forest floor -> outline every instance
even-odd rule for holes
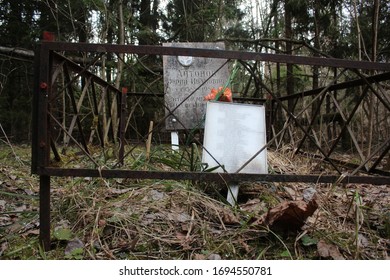
[[[224,187],[207,183],[194,184],[187,181],[180,181],[74,178],[52,178],[51,205],[52,237],[52,250],[44,252],[39,245],[39,177],[30,174],[31,153],[28,145],[7,146],[1,145],[0,153],[0,259],[246,259],[389,259],[390,247],[390,185],[375,186],[369,185],[258,183],[241,183],[238,207],[227,206],[225,199]],[[292,159],[288,153],[278,154],[269,152],[269,161],[282,172],[309,172],[314,164],[305,159]]]

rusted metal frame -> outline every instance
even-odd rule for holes
[[[208,49],[155,46],[124,45],[104,44],[74,43],[59,42],[45,42],[46,48],[53,50],[92,52],[130,53],[157,55],[167,55],[176,56],[181,55],[199,57],[207,57],[229,59],[254,60],[261,61],[266,61],[304,65],[316,65],[326,67],[331,67],[357,69],[377,70],[390,71],[390,63],[384,63],[364,61],[357,61],[332,58],[309,57],[279,54],[275,54],[251,52]]]
[[[364,75],[357,70],[354,70],[355,74],[356,73],[362,78],[373,93],[378,99],[386,108],[390,113],[390,104],[388,104],[387,100],[386,100],[381,96],[380,95],[372,86]]]
[[[95,63],[88,64],[86,67],[82,67],[73,61],[61,55],[54,51],[53,56],[54,58],[59,61],[66,62],[69,69],[70,69],[78,74],[77,76],[72,79],[76,79],[80,76],[82,76],[86,78],[91,78],[93,82],[103,87],[108,87],[111,91],[120,93],[120,90],[115,87],[111,84],[104,80],[98,76],[92,73],[87,69]],[[98,61],[96,57],[94,61]]]
[[[120,90],[116,88],[112,85],[89,71],[88,72],[88,67],[89,67],[96,63],[99,58],[100,57],[97,57],[84,67],[82,67],[76,63],[69,59],[55,52],[53,52],[53,57],[54,55],[55,59],[63,63],[66,63],[67,67],[71,69],[73,71],[77,73],[77,75],[70,80],[65,86],[64,88],[66,88],[70,86],[78,77],[84,77],[101,86],[106,88],[107,92],[110,90],[114,92],[115,93],[120,93]],[[103,148],[104,146],[104,140],[100,143],[103,143]],[[103,53],[100,54],[103,55]]]
[[[77,107],[73,90],[71,82],[70,74],[67,68],[66,64],[64,64],[64,74],[65,80],[68,85],[67,88],[68,88],[68,92],[76,119],[76,121],[79,131],[80,135],[81,143],[84,148],[84,149],[89,155],[89,152],[83,129],[80,118],[79,117],[79,113]],[[72,131],[69,131],[68,135],[72,135]]]
[[[50,193],[51,184],[50,179],[50,175],[39,175],[39,200],[40,198],[39,205],[39,238],[40,244],[45,252],[50,250],[50,240],[51,224]]]
[[[347,128],[347,129],[349,133],[361,159],[363,162],[365,159],[365,157],[362,151],[359,146],[355,136],[348,123]],[[342,118],[344,123],[348,120],[347,119],[343,112],[341,107],[339,103],[336,98],[332,95],[331,96],[331,97],[336,107]],[[365,166],[366,170],[368,170],[367,166]],[[340,140],[342,136],[341,135]]]
[[[313,126],[320,110],[324,100],[325,100],[326,94],[326,92],[328,92],[330,87],[335,84],[338,79],[345,73],[347,69],[345,69],[339,73],[336,78],[334,78],[332,82],[327,85],[327,86],[323,88],[319,94],[321,97],[318,105],[313,115],[309,125],[308,128],[309,129],[313,130]],[[303,144],[306,139],[306,135],[304,135],[297,147],[295,153],[296,154],[301,148]],[[320,144],[318,143],[317,143],[318,145]]]
[[[66,169],[49,167],[44,169],[44,174],[48,176],[57,176],[86,177],[109,178],[149,179],[183,180],[191,180],[203,182],[206,181],[215,181],[225,183],[245,181],[276,182],[292,182],[315,183],[324,183],[357,184],[367,184],[380,185],[388,183],[389,178],[384,176],[357,176],[345,175],[341,176],[335,175],[318,175],[272,174],[225,173],[203,172],[162,171],[143,171],[112,169]]]
[[[96,123],[97,128],[97,132],[101,147],[104,148],[104,139],[103,132],[101,126],[101,122],[99,116],[98,104],[97,99],[95,86],[95,82],[93,81],[92,80],[91,87],[92,96],[93,110],[94,118],[97,118]]]
[[[37,80],[34,94],[35,96],[34,105],[38,107],[34,111],[34,137],[36,137],[34,151],[33,155],[34,155],[32,171],[34,173],[39,174],[39,200],[39,213],[40,225],[39,229],[40,233],[39,237],[39,241],[43,249],[47,252],[50,248],[50,229],[51,225],[50,216],[50,176],[41,174],[45,167],[49,166],[50,158],[50,143],[51,139],[49,127],[50,127],[50,122],[48,114],[50,109],[49,106],[49,100],[51,96],[51,78],[50,74],[52,67],[52,56],[50,51],[41,45],[40,49],[38,51],[38,57],[36,61],[38,66],[35,70]]]
[[[48,115],[50,108],[49,100],[51,96],[51,80],[50,71],[52,67],[52,59],[51,52],[46,49],[42,45],[40,50],[40,54],[39,69],[35,70],[40,72],[38,72],[38,79],[39,83],[38,90],[35,94],[37,95],[36,127],[37,133],[36,132],[37,140],[37,169],[49,165],[50,157],[50,123]]]
[[[324,150],[318,144],[302,125],[294,114],[291,112],[289,110],[277,96],[263,83],[259,80],[263,87],[281,107],[304,133],[315,145],[320,152],[324,157],[324,160],[328,161],[340,175],[342,173],[341,172],[337,166],[330,159],[326,154]],[[248,160],[244,165],[248,164]],[[254,76],[255,80],[256,79],[258,77]]]
[[[80,77],[85,78],[90,78],[95,80],[96,82],[104,84],[109,84],[97,76],[88,71],[88,67],[89,67],[100,58],[96,58],[89,64],[84,67],[82,67],[65,57],[53,51],[53,58],[63,69],[65,64],[66,65],[68,69],[69,69],[77,74],[65,84],[62,90],[58,91],[57,96],[63,93],[64,89],[65,90]],[[53,99],[57,98],[57,97],[53,95]]]
[[[334,141],[327,154],[328,157],[332,154],[338,143],[341,139],[343,134],[344,133],[355,114],[357,110],[360,106],[362,102],[366,96],[368,92],[368,87],[366,87],[363,91],[363,92],[357,101],[356,105],[355,106],[349,115],[348,119],[345,121],[338,136],[335,141]]]
[[[378,158],[373,164],[370,168],[369,171],[370,172],[376,169],[376,168],[381,161],[382,161],[385,156],[390,150],[390,142],[389,144],[384,150]]]
[[[39,158],[40,155],[39,134],[40,133],[39,128],[40,121],[39,114],[43,114],[40,110],[41,103],[40,100],[41,91],[42,91],[41,87],[40,64],[41,60],[40,53],[40,49],[38,46],[35,51],[34,62],[34,84],[32,102],[32,142],[31,151],[32,155],[31,160],[31,173],[37,173],[40,161]]]
[[[364,79],[362,78],[344,82],[331,85],[329,89],[329,91],[333,91],[345,89],[364,85],[368,83],[378,83],[383,81],[390,80],[390,72],[386,72],[386,73],[379,74],[372,76],[365,77]],[[322,87],[314,89],[294,94],[293,95],[280,97],[280,101],[285,101],[290,99],[301,98],[309,96],[311,96],[319,94],[325,87]]]

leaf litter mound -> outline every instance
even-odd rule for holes
[[[237,207],[228,206],[224,200],[226,187],[209,183],[193,184],[189,182],[165,181],[140,181],[123,179],[111,180],[84,178],[52,178],[52,250],[46,253],[39,249],[38,234],[39,221],[37,211],[38,181],[36,177],[27,175],[29,166],[15,162],[11,154],[7,154],[5,164],[0,171],[1,192],[0,197],[0,257],[7,259],[43,258],[58,259],[251,259],[388,259],[390,230],[390,186],[311,184],[296,183],[292,184],[249,182],[243,182],[240,186],[239,200]],[[269,163],[273,172],[306,174],[324,168],[308,158],[293,158],[286,152],[281,153],[269,152]]]

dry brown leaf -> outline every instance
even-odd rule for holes
[[[30,235],[37,235],[35,236],[39,235],[40,232],[39,229],[32,229],[34,230],[30,230],[20,235],[26,238],[27,237]]]
[[[332,244],[329,244],[324,241],[325,240],[320,240],[317,244],[317,250],[320,257],[327,258],[331,258],[335,260],[343,260],[345,259],[339,251],[338,247]]]
[[[206,256],[202,254],[194,254],[194,255],[193,259],[196,260],[206,260]]]
[[[191,240],[187,235],[187,234],[180,232],[176,232],[176,237],[180,243],[180,245],[184,248],[182,249],[187,250],[191,249],[191,248],[190,244],[189,244]]]
[[[318,207],[317,201],[313,200],[308,203],[301,201],[285,201],[275,207],[271,209],[265,214],[260,217],[254,224],[260,224],[268,226],[273,229],[280,230],[299,230],[304,224],[307,218],[313,214]]]
[[[223,210],[221,214],[220,212],[220,215],[224,224],[230,225],[239,224],[240,222],[238,218],[232,213],[224,209]]]
[[[240,205],[240,209],[247,212],[254,213],[264,213],[264,211],[266,208],[266,206],[264,202],[257,198],[249,200],[245,203],[246,204]]]

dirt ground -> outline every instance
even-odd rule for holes
[[[0,146],[0,259],[7,259],[389,259],[390,247],[390,185],[291,184],[255,182],[245,182],[241,183],[237,208],[226,205],[226,186],[204,183],[195,184],[185,181],[178,181],[74,178],[52,178],[51,208],[52,234],[52,250],[45,252],[39,247],[39,185],[38,178],[30,174],[30,147],[21,145],[16,147]],[[311,173],[315,164],[309,160],[271,152],[269,156],[270,165],[275,172],[294,173]]]

